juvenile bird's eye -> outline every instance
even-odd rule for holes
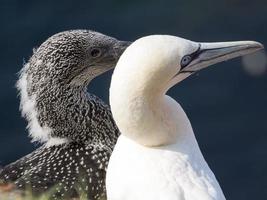
[[[187,55],[183,57],[181,61],[181,66],[182,68],[186,66],[192,61],[192,57],[189,55]]]
[[[101,53],[100,49],[95,48],[91,50],[91,56],[95,58],[100,56],[101,54]]]

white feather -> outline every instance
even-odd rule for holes
[[[183,141],[184,144],[175,144],[152,148],[141,145],[128,138],[123,135],[121,135],[118,140],[109,162],[106,180],[108,200],[226,200],[215,177],[205,161],[196,143],[193,138],[188,138],[187,142]]]
[[[20,77],[16,85],[19,91],[20,97],[20,108],[22,115],[22,116],[26,118],[28,122],[27,128],[29,132],[29,136],[32,138],[32,142],[35,142],[46,143],[47,146],[50,146],[62,144],[67,142],[67,139],[63,138],[55,138],[51,137],[52,130],[50,127],[46,126],[40,126],[40,125],[37,118],[38,114],[36,107],[35,95],[31,96],[29,96],[27,91],[28,89],[28,83],[30,82],[31,76],[29,76],[26,72],[26,71],[29,66],[28,62],[23,68],[20,73]]]

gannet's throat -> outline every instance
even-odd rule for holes
[[[162,93],[152,93],[144,95],[138,93],[134,93],[133,91],[125,93],[124,89],[117,92],[117,96],[111,99],[112,102],[116,102],[116,105],[112,104],[112,109],[116,109],[117,111],[114,117],[116,119],[121,116],[120,120],[116,121],[119,128],[122,134],[132,139],[145,146],[155,146],[166,145],[176,143],[179,139],[191,136],[192,134],[192,129],[189,121],[186,115],[180,105],[174,100],[170,97]]]

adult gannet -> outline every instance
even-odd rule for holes
[[[34,195],[39,195],[51,189],[55,191],[52,196],[53,199],[64,199],[78,196],[82,193],[90,199],[97,199],[105,197],[105,174],[108,161],[119,134],[118,130],[113,120],[109,107],[97,97],[87,92],[87,86],[93,78],[113,68],[121,54],[129,43],[89,30],[73,30],[59,33],[46,40],[34,53],[30,60],[23,68],[17,85],[20,92],[22,113],[29,122],[28,127],[32,139],[44,144],[40,148],[15,162],[8,165],[0,172],[0,178],[5,183],[14,183],[18,189],[31,189]]]
[[[164,35],[153,35],[139,39],[126,49],[119,60],[113,74],[110,89],[110,98],[111,110],[115,121],[121,133],[115,147],[109,162],[106,179],[108,200],[225,200],[224,195],[214,175],[204,159],[197,142],[189,120],[182,108],[175,100],[166,95],[167,90],[192,74],[200,70],[216,63],[253,52],[263,48],[262,44],[251,41],[208,43],[199,43],[177,37]]]

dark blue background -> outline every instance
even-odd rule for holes
[[[25,130],[26,122],[20,116],[17,92],[14,86],[17,79],[16,73],[21,69],[24,60],[28,59],[32,53],[32,48],[36,47],[53,34],[64,30],[81,28],[93,29],[123,40],[134,40],[142,36],[153,34],[171,34],[198,41],[258,40],[267,46],[267,0],[224,0],[220,1],[208,0],[195,1],[191,0],[180,1],[176,0],[141,0],[129,1],[121,0],[105,1],[101,0],[89,1],[60,1],[48,0],[40,2],[32,0],[25,1],[13,0],[2,1],[0,3],[0,22],[1,26],[0,35],[0,88],[1,92],[0,101],[0,165],[4,165],[19,158],[35,149],[37,145],[31,144]],[[224,63],[218,64],[191,77],[172,89],[169,94],[182,104],[190,119],[201,148],[206,159],[221,184],[227,199],[238,200],[267,199],[267,78],[266,73],[259,76],[251,76],[244,70],[240,58]],[[108,90],[111,72],[96,79],[89,87],[89,91],[96,94],[108,103]]]

